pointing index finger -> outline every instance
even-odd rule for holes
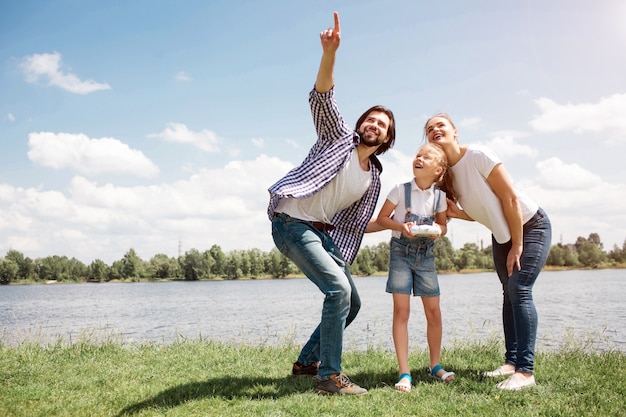
[[[340,23],[339,16],[338,12],[334,12],[334,32],[339,33],[340,33]]]

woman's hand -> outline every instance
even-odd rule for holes
[[[468,221],[473,221],[473,219],[453,201],[447,197],[447,210],[446,214],[448,218],[456,218]]]
[[[514,272],[514,269],[516,266],[518,271],[521,271],[521,267],[520,260],[523,250],[523,245],[517,246],[512,246],[507,256],[507,264],[506,262],[508,276],[510,277]]]

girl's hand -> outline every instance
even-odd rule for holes
[[[403,235],[408,238],[412,238],[414,237],[410,230],[414,223],[412,222],[407,222],[402,225],[402,230],[401,230]]]

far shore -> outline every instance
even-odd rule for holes
[[[75,282],[69,281],[46,281],[45,284],[64,284],[105,283],[121,283],[144,282],[160,282],[185,281],[173,279],[160,279],[156,280],[142,279],[136,281],[117,279],[103,282],[93,281],[79,281]],[[614,265],[601,265],[595,268],[587,267],[545,266],[541,271],[560,271],[583,270],[621,269],[626,269],[626,264],[616,264]],[[465,274],[490,273],[495,273],[495,271],[490,269],[463,269],[461,270],[446,270],[438,271],[438,275]],[[270,276],[248,277],[241,277],[233,280],[243,281],[248,280],[288,279],[301,279],[307,277],[302,274],[291,274],[282,278],[278,278]],[[12,282],[8,285],[42,284],[42,282],[28,281],[23,281],[19,282]],[[377,272],[367,275],[360,275],[354,277],[359,278],[369,276],[387,276],[387,271],[382,272]],[[228,279],[221,277],[214,278],[201,281],[227,281]]]

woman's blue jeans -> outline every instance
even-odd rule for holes
[[[272,235],[277,248],[295,264],[325,295],[320,323],[311,335],[298,357],[299,363],[306,364],[320,361],[318,376],[322,380],[327,379],[333,374],[341,372],[341,364],[344,328],[352,322],[360,309],[361,301],[344,258],[328,233],[317,230],[311,223],[277,213],[272,220]]]
[[[533,286],[549,254],[551,243],[551,226],[549,218],[543,210],[539,209],[537,213],[523,227],[523,252],[520,260],[521,270],[515,268],[513,274],[509,277],[507,272],[506,261],[512,243],[498,244],[492,236],[493,257],[496,270],[502,284],[504,296],[502,314],[506,349],[505,362],[514,365],[517,371],[534,374],[534,358],[538,320],[537,313],[533,298]]]

